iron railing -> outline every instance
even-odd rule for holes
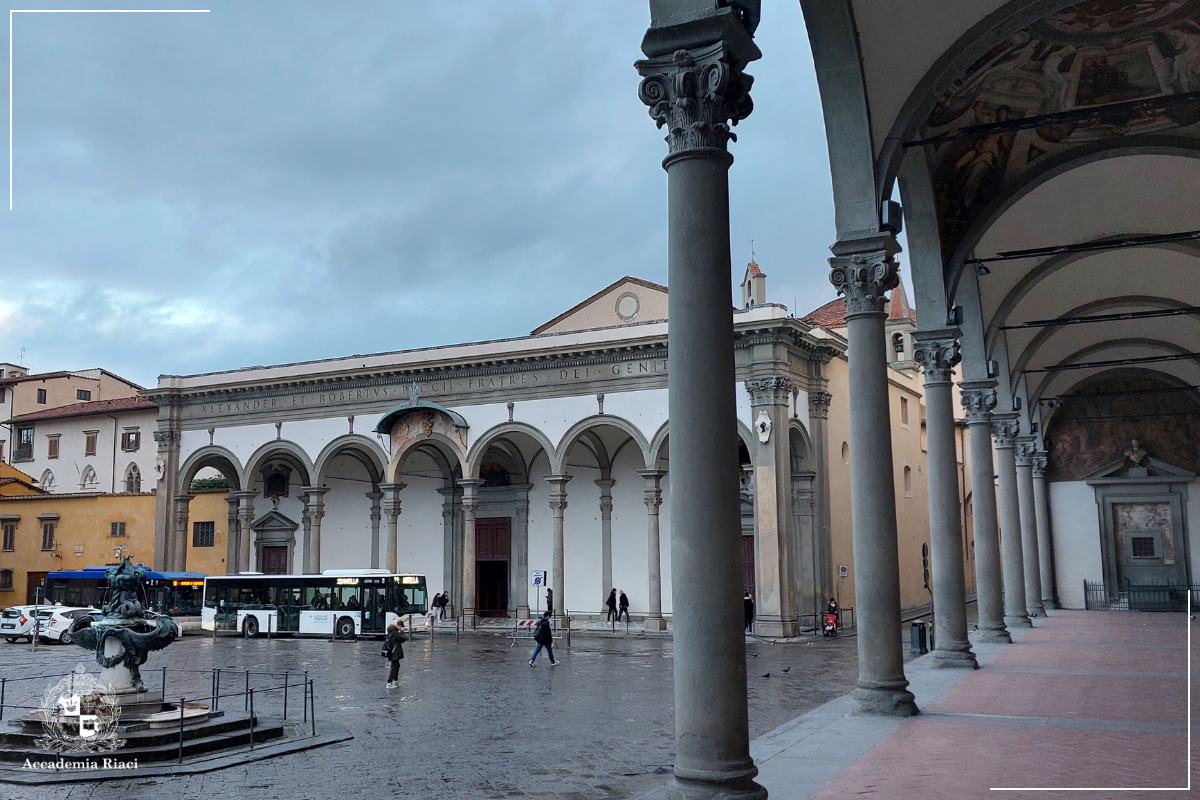
[[[1167,582],[1134,583],[1127,580],[1122,588],[1112,591],[1102,582],[1094,582],[1084,580],[1085,608],[1089,610],[1118,611],[1146,611],[1179,612],[1188,610],[1188,591],[1193,592],[1192,611],[1200,607],[1200,584],[1179,584]]]

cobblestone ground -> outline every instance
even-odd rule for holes
[[[399,690],[385,690],[386,665],[376,639],[350,643],[313,639],[252,640],[187,636],[162,653],[152,655],[144,675],[148,686],[158,688],[161,666],[177,669],[307,670],[316,682],[317,720],[334,720],[353,731],[354,741],[202,775],[32,788],[0,784],[0,796],[33,800],[251,797],[255,800],[377,796],[440,798],[620,798],[657,787],[674,760],[672,647],[669,639],[575,637],[570,648],[559,642],[560,666],[551,668],[543,653],[534,669],[527,667],[532,643],[520,640],[513,648],[503,634],[413,640],[406,645]],[[757,736],[852,689],[857,675],[856,639],[848,638],[782,643],[747,641],[751,737]],[[0,674],[9,678],[70,671],[77,663],[96,666],[79,648],[0,643]],[[168,697],[210,694],[211,679],[168,672]],[[50,681],[10,682],[7,702],[36,701]],[[277,709],[280,696],[259,694],[256,708]],[[245,683],[225,673],[223,691]],[[259,688],[282,681],[263,676],[252,679]],[[299,714],[298,696],[291,693],[292,712]]]

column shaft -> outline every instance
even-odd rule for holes
[[[371,543],[370,564],[371,568],[379,568],[380,545],[381,501],[384,494],[377,490],[364,494],[371,502],[370,511],[371,533]]]
[[[380,509],[386,522],[386,540],[382,549],[384,557],[384,568],[393,574],[398,573],[398,520],[401,514],[402,504],[400,493],[407,484],[400,482],[379,484],[381,496]]]
[[[951,376],[953,367],[960,360],[958,346],[960,332],[956,329],[916,331],[913,357],[925,372],[925,390],[931,549],[935,628],[933,666],[975,669],[978,665],[967,636],[965,595],[957,454]]]
[[[662,503],[661,480],[666,473],[661,470],[640,470],[639,472],[646,480],[644,491],[644,502],[647,508],[648,595],[648,611],[644,624],[644,630],[654,632],[661,632],[667,628],[662,613],[661,554],[659,509]]]
[[[551,585],[553,590],[554,602],[553,616],[557,619],[563,619],[566,604],[565,591],[564,521],[565,511],[567,505],[565,484],[573,477],[569,475],[553,475],[546,478],[551,484],[551,491],[549,503],[553,516],[552,549],[552,576]]]
[[[478,480],[463,480],[458,483],[463,487],[462,505],[464,518],[462,568],[462,612],[464,625],[474,627],[476,623],[476,531],[475,524],[478,505],[478,490],[484,481]]]
[[[1054,564],[1051,536],[1047,480],[1045,476],[1047,464],[1047,454],[1043,452],[1035,453],[1033,465],[1033,485],[1035,506],[1041,582],[1041,596],[1045,610],[1053,610],[1057,608],[1053,563]]]
[[[226,574],[233,574],[237,572],[239,528],[238,519],[238,499],[231,493],[227,498],[228,509],[227,526],[227,539]]]
[[[611,526],[612,504],[611,490],[615,482],[611,479],[602,479],[594,481],[600,488],[601,538],[602,563],[601,567],[602,583],[597,597],[607,597],[610,589],[614,587],[612,573],[612,530]]]
[[[1017,479],[1014,453],[1015,437],[1019,429],[1014,414],[998,415],[994,416],[993,431],[996,438],[996,456],[1000,530],[1003,567],[1004,603],[1005,608],[1004,621],[1008,628],[1031,627],[1026,605],[1020,517],[1017,488]]]
[[[968,417],[972,498],[972,513],[977,592],[978,640],[987,643],[1010,643],[1011,639],[1004,622],[1003,591],[1000,550],[997,522],[995,477],[991,441],[991,413],[997,403],[993,381],[962,384],[962,402]]]
[[[1035,445],[1031,439],[1026,439],[1017,443],[1015,454],[1019,511],[1020,517],[1023,561],[1027,611],[1031,617],[1045,616],[1045,611],[1041,600],[1042,596],[1038,539],[1035,508],[1032,464]]]
[[[310,550],[306,550],[305,560],[309,565],[309,573],[318,574],[322,571],[321,558],[321,523],[324,513],[323,497],[330,489],[322,487],[306,487],[304,491],[306,495],[306,507],[310,520]]]
[[[238,567],[239,571],[255,571],[251,556],[252,538],[251,528],[254,518],[254,501],[257,495],[253,490],[233,493],[239,499],[239,519],[240,527],[238,544],[239,548]]]
[[[186,571],[187,537],[189,504],[193,497],[192,495],[177,495],[175,499],[175,506],[174,525],[172,531],[172,546],[170,552],[170,563],[172,571]]]

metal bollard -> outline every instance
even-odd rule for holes
[[[287,721],[288,701],[288,694],[290,671],[285,671],[284,675],[285,679],[285,682],[283,698],[283,719]]]
[[[244,709],[244,710],[248,710],[248,696],[250,689],[250,672],[247,668],[245,675]]]
[[[314,737],[316,734],[315,699],[315,691],[313,681],[310,679],[308,683],[309,689],[309,697],[311,708],[311,732]]]
[[[167,668],[162,666],[161,687],[161,696],[165,701],[166,693],[166,672]]]
[[[214,711],[219,709],[220,697],[220,675],[221,671],[219,667],[214,669],[215,675],[214,695],[212,708]]]
[[[249,745],[250,749],[254,749],[254,724],[255,720],[254,715],[254,705],[253,701],[254,697],[254,691],[252,688],[249,692]]]
[[[928,653],[927,638],[927,634],[925,624],[919,620],[911,624],[910,639],[910,653],[914,655],[922,655]]]
[[[180,709],[179,728],[178,762],[182,764],[183,758],[184,724],[185,699],[181,698],[179,702]]]
[[[0,677],[0,721],[3,721],[4,705],[6,682],[7,678]]]

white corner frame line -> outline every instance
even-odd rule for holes
[[[9,211],[13,210],[13,15],[20,13],[49,13],[53,14],[72,13],[103,13],[107,14],[148,13],[210,13],[210,9],[9,9]]]
[[[1053,791],[1068,792],[1152,792],[1191,791],[1192,780],[1191,775],[1191,736],[1192,716],[1191,712],[1192,682],[1191,660],[1192,654],[1191,638],[1192,590],[1188,589],[1188,597],[1187,610],[1184,616],[1187,627],[1187,684],[1187,732],[1186,736],[1187,748],[1186,755],[1187,785],[1183,787],[1141,787],[1119,788],[1097,787],[1064,788],[1060,787],[991,787],[991,791],[1037,792],[1049,792]]]

